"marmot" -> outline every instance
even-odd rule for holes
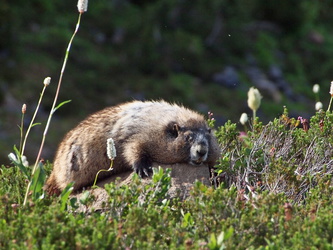
[[[66,187],[69,183],[74,182],[74,190],[93,184],[97,172],[101,169],[108,169],[111,162],[107,155],[107,138],[113,138],[117,154],[113,163],[113,170],[108,172],[104,171],[99,173],[101,178],[133,169],[142,177],[147,176],[153,162],[164,164],[187,163],[194,165],[206,164],[210,169],[214,166],[220,154],[219,146],[215,137],[202,115],[185,107],[163,101],[134,101],[107,108],[89,116],[67,134],[60,144],[55,156],[52,172],[46,184],[46,190],[50,193],[58,193]]]

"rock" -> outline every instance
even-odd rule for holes
[[[112,38],[112,42],[115,44],[122,44],[125,38],[125,29],[121,28],[122,27],[117,27],[115,30]]]
[[[3,97],[1,101],[1,109],[11,114],[19,114],[21,111],[23,103],[22,103],[13,96],[9,91],[7,86],[1,86],[0,91],[0,95]]]
[[[311,31],[308,35],[309,40],[314,43],[317,44],[321,45],[322,44],[325,42],[325,39],[323,35],[318,31],[312,30],[314,31]]]
[[[261,90],[276,102],[280,102],[282,97],[281,94],[282,93],[288,98],[293,101],[298,100],[292,89],[290,85],[285,79],[282,71],[280,67],[276,65],[272,64],[267,72],[265,72],[259,67],[255,58],[250,53],[247,57],[248,66],[244,70],[247,75],[255,87],[259,88]]]
[[[240,83],[238,74],[235,68],[231,66],[227,66],[223,71],[218,73],[214,74],[213,79],[213,81],[219,84],[228,88],[236,88],[239,84]]]
[[[271,65],[268,72],[268,76],[271,81],[273,81],[273,82],[279,90],[285,94],[289,99],[295,101],[295,97],[291,87],[290,85],[285,79],[282,72],[281,68],[276,65]]]
[[[262,72],[258,67],[254,66],[251,66],[246,68],[246,73],[251,81],[260,91],[265,93],[276,102],[280,102],[282,97],[281,98],[281,94],[276,86],[273,82],[268,79],[264,72]]]
[[[282,80],[283,78],[283,74],[281,69],[276,65],[271,65],[268,72],[269,77],[274,81]]]
[[[183,200],[187,198],[192,187],[194,182],[197,180],[201,181],[203,184],[208,186],[210,185],[209,178],[209,170],[207,166],[195,166],[187,164],[178,164],[168,165],[154,164],[153,167],[161,166],[164,170],[170,167],[171,171],[171,186],[168,192],[168,198],[172,199],[177,197]],[[97,183],[100,188],[92,189],[88,189],[89,191],[95,198],[92,204],[87,207],[79,203],[79,208],[75,211],[82,212],[99,211],[103,209],[103,203],[107,203],[109,198],[108,194],[103,187],[106,183],[115,182],[117,178],[121,178],[117,185],[120,186],[124,185],[128,185],[131,181],[133,176],[133,171],[129,171],[127,172],[112,176]],[[141,185],[148,185],[151,181],[151,177],[142,179]],[[85,192],[81,192],[70,196],[74,197],[80,200]]]

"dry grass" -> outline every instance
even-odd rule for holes
[[[216,177],[219,181],[228,187],[232,185],[236,186],[238,190],[245,194],[256,196],[262,191],[268,190],[271,193],[283,193],[295,203],[301,202],[306,196],[308,191],[320,181],[326,181],[330,183],[333,170],[333,155],[332,140],[330,135],[332,123],[332,113],[319,112],[311,120],[310,129],[299,127],[297,120],[288,118],[286,114],[264,126],[260,124],[254,127],[253,131],[249,132],[243,137],[233,135],[234,130],[230,128],[222,131],[223,138],[222,149],[222,159],[219,168],[223,171]],[[225,140],[228,135],[226,131],[229,131],[229,140]]]

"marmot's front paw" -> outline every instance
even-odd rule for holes
[[[135,170],[138,175],[142,178],[147,177],[149,177],[152,172],[152,168],[151,166],[149,167],[140,166],[135,169]]]
[[[152,164],[148,158],[144,157],[138,161],[133,164],[133,168],[136,173],[142,178],[147,177],[152,173],[152,168],[151,166]]]
[[[152,173],[152,162],[150,157],[146,155],[141,155],[137,158],[139,159],[135,162],[134,161],[133,167],[134,171],[142,178],[147,177],[149,177],[150,173]]]

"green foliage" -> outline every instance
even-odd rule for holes
[[[32,192],[32,198],[34,201],[40,199],[42,199],[44,196],[44,192],[43,187],[45,183],[46,179],[46,174],[42,163],[41,163],[37,165],[34,175],[32,177],[31,181],[31,185],[30,189]]]
[[[61,203],[60,210],[63,211],[67,208],[68,201],[74,207],[73,201],[76,202],[75,198],[69,200],[69,196],[73,190],[74,183],[73,182],[69,184],[68,184],[62,192],[61,191],[60,198],[60,205]]]
[[[227,231],[226,233],[223,231],[216,237],[215,233],[212,233],[211,236],[210,240],[207,246],[210,248],[208,249],[219,249],[221,250],[226,248],[225,243],[224,245],[224,240],[225,240],[229,239],[232,235],[234,230],[233,229],[231,226]]]
[[[27,179],[31,177],[30,175],[28,166],[23,165],[22,156],[18,149],[14,145],[13,149],[15,153],[16,154],[12,153],[8,155],[8,156],[13,164],[20,169]]]
[[[239,137],[235,124],[228,122],[217,130],[217,134],[222,146],[222,157],[220,161],[218,178],[224,184],[217,188],[208,187],[198,182],[194,183],[190,196],[184,202],[177,199],[170,200],[166,194],[170,187],[171,179],[169,170],[155,169],[151,184],[143,185],[136,174],[129,185],[118,186],[116,181],[105,186],[109,199],[104,205],[103,213],[94,212],[88,215],[82,212],[74,212],[78,202],[88,207],[93,198],[87,190],[79,200],[70,197],[71,185],[68,186],[58,198],[47,197],[31,206],[22,207],[17,204],[17,196],[21,197],[24,190],[24,174],[17,167],[1,168],[3,184],[0,189],[0,248],[18,248],[102,248],[179,249],[258,249],[278,249],[285,248],[300,249],[309,247],[320,248],[331,248],[333,236],[333,206],[331,195],[333,191],[332,178],[332,150],[330,146],[332,142],[332,128],[333,116],[331,112],[319,112],[310,119],[310,126],[308,130],[302,127],[299,121],[289,117],[286,108],[281,117],[265,125],[259,122],[244,137]],[[13,183],[13,174],[17,177]]]
[[[66,104],[72,101],[70,100],[66,100],[68,101],[64,101],[58,104],[52,111],[53,113],[61,107]]]

